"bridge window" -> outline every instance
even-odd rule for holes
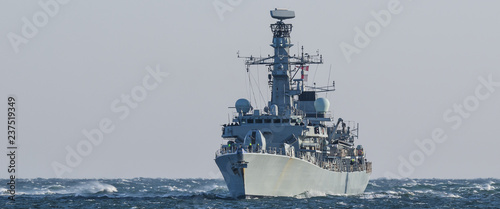
[[[254,122],[254,120],[252,119],[247,119],[247,123],[249,123],[249,124]]]
[[[285,123],[289,123],[289,119],[283,119],[282,122]]]
[[[281,123],[281,120],[279,119],[274,119],[274,122],[272,123]]]
[[[255,123],[262,123],[263,122],[262,119],[257,119],[256,118]]]
[[[271,119],[264,119],[264,123],[271,123]]]

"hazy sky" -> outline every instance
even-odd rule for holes
[[[236,0],[176,1],[59,1],[40,0],[36,1],[2,1],[0,8],[0,85],[0,107],[6,122],[7,95],[17,95],[18,131],[17,176],[22,178],[57,177],[53,165],[59,165],[60,177],[73,178],[163,177],[168,178],[221,177],[214,161],[214,154],[221,142],[221,124],[226,123],[236,100],[243,97],[249,98],[248,79],[242,59],[236,58],[238,50],[242,56],[272,54],[270,24],[275,23],[268,11],[277,7],[295,10],[297,18],[287,21],[294,25],[291,37],[294,54],[302,44],[307,52],[314,53],[318,48],[326,64],[311,68],[308,82],[326,86],[331,65],[331,79],[336,81],[337,91],[328,95],[335,116],[360,123],[360,136],[356,143],[364,145],[368,159],[374,162],[372,178],[385,177],[391,173],[400,177],[423,178],[453,178],[500,177],[500,168],[495,161],[499,158],[500,137],[500,74],[499,70],[500,3],[492,1],[406,1],[240,1]],[[258,67],[249,71],[261,87],[264,97],[268,97],[265,67]],[[83,132],[97,129],[101,126],[103,139],[89,142]],[[0,157],[1,178],[7,177],[7,155]],[[68,149],[86,154],[79,160],[70,157],[71,165],[67,163]],[[6,128],[0,149],[7,153]],[[340,45],[353,50],[348,61]],[[263,108],[264,102],[252,99],[253,107]]]

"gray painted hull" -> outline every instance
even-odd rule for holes
[[[358,194],[363,193],[368,183],[370,174],[364,171],[350,172],[335,172],[323,169],[302,159],[280,155],[257,153],[243,153],[243,160],[248,163],[245,169],[237,165],[237,154],[227,154],[218,156],[215,160],[224,178],[228,188],[233,197],[258,196],[293,196],[307,192],[319,192],[327,194]]]

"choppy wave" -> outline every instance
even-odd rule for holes
[[[39,187],[31,187],[22,182],[16,184],[23,187],[17,188],[15,193],[18,195],[49,195],[56,194],[71,195],[69,194],[78,195],[94,194],[105,193],[110,193],[119,192],[115,186],[97,181],[85,181],[75,182],[64,184],[64,180],[61,180],[51,184],[51,183],[43,185]],[[2,188],[2,194],[9,195],[9,194],[6,188]]]
[[[492,191],[492,190],[496,190],[496,187],[492,185],[496,183],[492,181],[490,181],[490,182],[483,184],[475,184],[475,188],[477,188],[481,190]]]
[[[403,179],[399,180],[381,179],[370,180],[365,193],[357,195],[336,195],[312,190],[290,197],[256,197],[240,200],[232,199],[222,179],[162,179],[136,178],[129,179],[20,179],[16,185],[17,205],[26,203],[27,208],[32,206],[29,204],[39,204],[41,208],[94,207],[88,204],[96,204],[102,208],[144,208],[145,204],[149,208],[187,208],[210,207],[214,208],[283,207],[303,208],[330,207],[344,208],[359,207],[382,208],[389,207],[449,207],[453,208],[474,207],[497,207],[500,203],[500,179],[467,179],[463,180],[443,179]],[[12,203],[8,202],[6,196],[10,195],[4,185],[0,191],[5,202],[3,207],[11,207]]]

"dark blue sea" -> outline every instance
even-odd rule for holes
[[[155,179],[147,178],[125,179],[37,179],[21,179],[17,181],[15,201],[8,200],[9,194],[6,186],[1,187],[1,208],[354,208],[496,208],[500,208],[500,179],[477,179],[463,180],[441,179],[415,179],[395,180],[379,179],[371,180],[364,194],[352,196],[332,195],[311,191],[292,197],[265,197],[242,199],[231,199],[223,179]],[[2,179],[3,185],[7,185],[8,180]]]

